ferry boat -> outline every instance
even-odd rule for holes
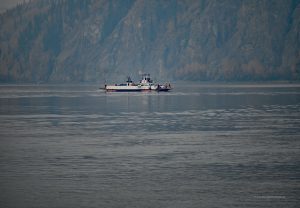
[[[172,89],[170,83],[167,83],[163,85],[153,83],[153,82],[150,77],[150,74],[144,74],[143,73],[142,78],[139,83],[134,83],[128,75],[126,83],[111,85],[106,85],[104,86],[104,90],[111,92],[129,92],[152,91],[168,91]]]

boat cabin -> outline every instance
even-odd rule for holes
[[[142,80],[139,82],[142,84],[152,83],[153,82],[150,77],[150,74],[143,74],[142,76]]]

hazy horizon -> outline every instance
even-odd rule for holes
[[[298,39],[299,23],[298,11],[300,1],[274,1],[274,3],[260,3],[264,1],[226,1],[222,3],[216,0],[212,1],[179,1],[146,1],[128,0],[124,1],[96,0],[83,1],[67,0],[62,1],[44,0],[32,0],[30,4],[22,3],[30,0],[17,0],[11,1],[1,0],[2,11],[20,2],[18,8],[9,10],[1,15],[0,46],[1,50],[0,77],[0,82],[29,82],[33,83],[68,82],[98,82],[102,80],[123,81],[124,77],[137,75],[140,71],[151,74],[153,79],[158,78],[163,81],[179,80],[202,81],[247,81],[300,80],[300,66],[298,53],[300,46]],[[275,13],[278,18],[273,18]]]

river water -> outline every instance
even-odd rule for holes
[[[178,83],[172,92],[122,93],[106,93],[91,85],[0,85],[0,207],[10,208],[35,207],[41,208],[56,207],[68,208],[79,207],[173,207],[300,207],[300,84],[210,84]]]

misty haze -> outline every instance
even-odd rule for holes
[[[160,207],[178,208],[219,207],[299,207],[300,162],[299,158],[300,136],[300,0],[164,0],[47,0],[13,1],[0,0],[0,207],[10,208],[37,207],[43,208],[62,207],[66,208],[81,207],[123,207],[127,208]]]

